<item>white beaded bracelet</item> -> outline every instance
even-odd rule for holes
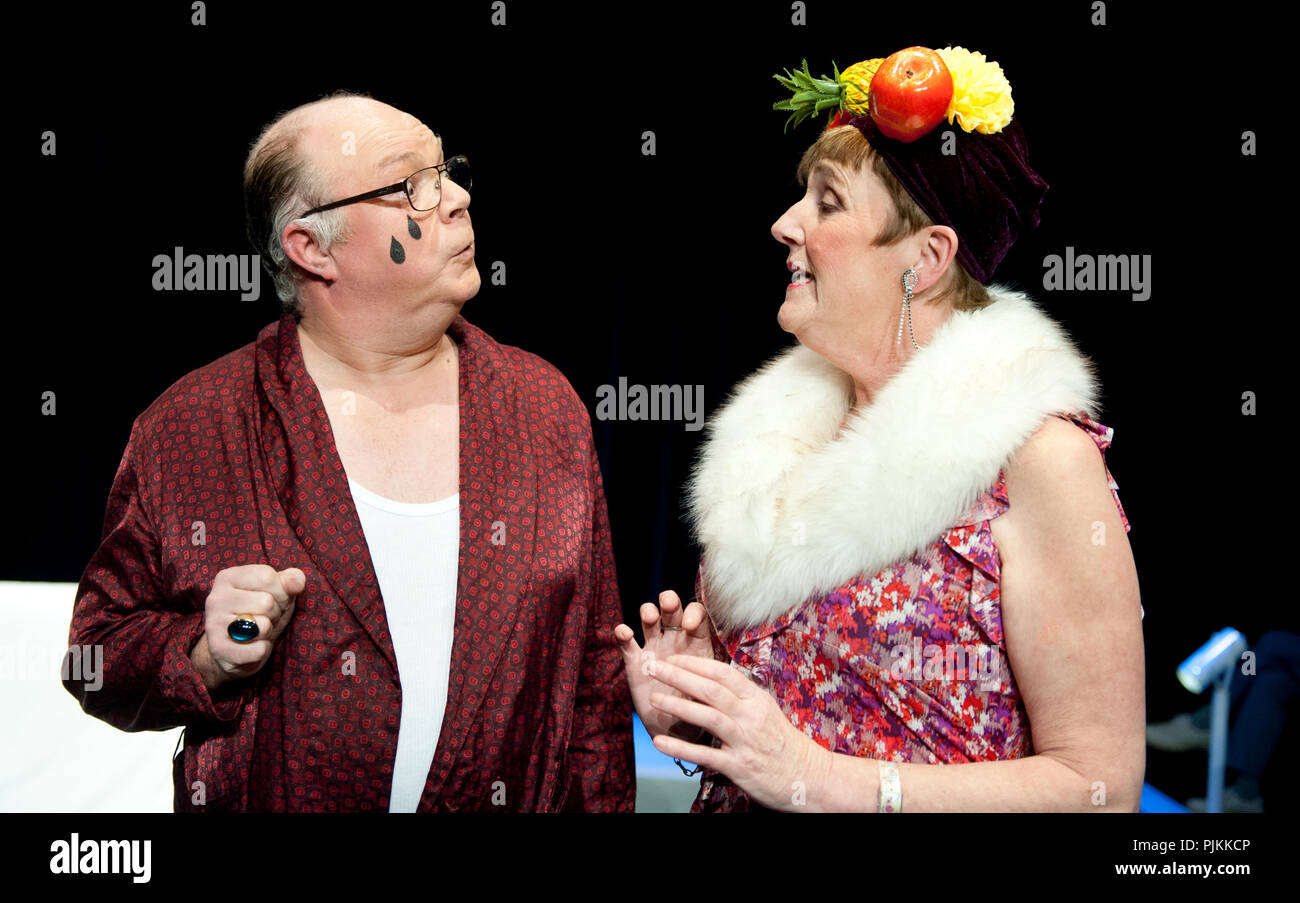
[[[882,813],[892,813],[901,811],[901,786],[898,768],[895,763],[883,761],[878,761],[880,790],[878,811]]]

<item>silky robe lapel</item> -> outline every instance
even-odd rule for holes
[[[351,610],[396,674],[396,656],[372,562],[319,391],[305,368],[296,326],[291,315],[283,315],[271,359],[272,343],[258,344],[259,381],[271,405],[263,412],[262,449],[267,458],[265,472],[272,475],[278,500],[306,552],[339,599]],[[279,567],[295,566],[294,562],[275,565]]]
[[[460,540],[456,622],[448,692],[448,704],[424,798],[439,799],[451,778],[452,768],[473,729],[501,655],[522,607],[521,595],[528,591],[535,548],[535,517],[536,481],[531,438],[523,427],[528,418],[519,415],[517,395],[509,363],[478,329],[459,317],[448,330],[459,346],[460,464]],[[470,761],[457,768],[457,779],[467,771],[476,775],[482,763]],[[501,686],[497,691],[513,698],[517,687]],[[505,542],[493,544],[494,533]]]

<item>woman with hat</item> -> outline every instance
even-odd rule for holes
[[[778,320],[799,342],[742,382],[713,419],[689,488],[692,520],[703,551],[694,602],[684,609],[674,592],[641,609],[646,647],[638,647],[628,626],[616,627],[636,708],[659,749],[705,770],[693,811],[1137,811],[1144,769],[1144,667],[1138,580],[1115,482],[1103,462],[1113,431],[1098,422],[1100,388],[1092,364],[1034,300],[990,278],[1018,236],[1036,226],[1047,183],[1032,169],[1002,69],[979,53],[912,48],[815,80],[805,67],[780,79],[795,95],[777,106],[799,120],[830,109],[833,119],[799,164],[805,194],[772,226],[792,276]]]

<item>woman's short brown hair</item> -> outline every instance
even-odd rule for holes
[[[893,244],[934,224],[889,169],[883,157],[876,153],[862,133],[855,126],[843,125],[824,131],[804,153],[798,168],[799,183],[803,186],[817,163],[826,160],[836,163],[853,172],[860,172],[864,164],[869,163],[873,171],[886,186],[893,207],[880,234],[872,242],[877,246]],[[950,265],[946,284],[935,300],[952,294],[954,310],[973,310],[988,306],[993,302],[984,285],[975,278],[955,259]]]

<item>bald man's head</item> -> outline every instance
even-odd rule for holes
[[[363,124],[405,113],[363,94],[340,92],[285,112],[265,128],[250,150],[244,169],[244,193],[247,234],[272,279],[284,309],[300,317],[301,309],[293,266],[280,241],[287,223],[307,209],[331,202],[340,167],[338,157],[343,133]],[[346,240],[346,215],[342,208],[317,214],[308,225],[323,249]]]

